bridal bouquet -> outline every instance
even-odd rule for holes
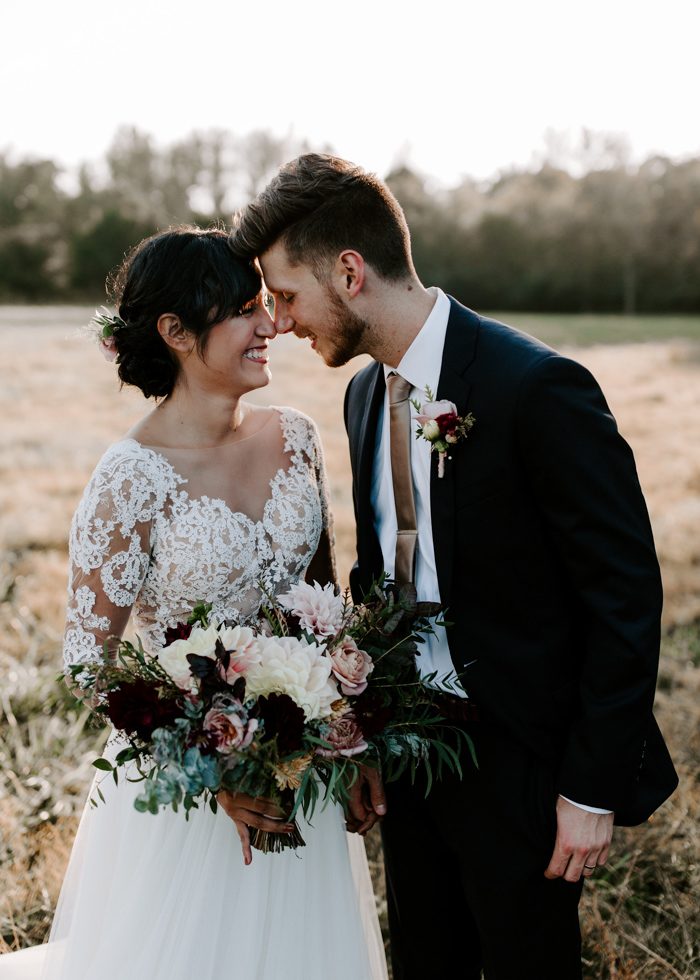
[[[360,606],[328,585],[300,583],[262,607],[260,620],[253,625],[232,625],[215,620],[208,604],[197,605],[187,623],[168,630],[165,645],[153,656],[140,645],[123,640],[109,660],[72,666],[75,682],[92,696],[93,710],[123,735],[127,743],[112,762],[101,757],[93,765],[112,774],[117,783],[121,768],[130,766],[129,778],[144,783],[135,805],[138,810],[157,813],[162,805],[183,806],[186,814],[202,800],[217,812],[216,792],[223,789],[275,800],[293,820],[300,806],[309,819],[324,787],[324,799],[345,803],[362,764],[380,768],[385,782],[397,778],[408,766],[414,778],[419,765],[426,766],[428,790],[434,779],[428,750],[433,749],[438,777],[444,765],[461,775],[460,750],[464,741],[473,758],[472,742],[464,730],[448,723],[441,707],[446,695],[425,686],[415,663],[421,641],[440,609],[436,604],[417,603],[411,588],[386,590],[380,580]],[[297,827],[291,835],[254,831],[250,842],[263,851],[304,844]]]

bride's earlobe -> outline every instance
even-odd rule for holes
[[[193,345],[193,339],[190,333],[183,325],[179,317],[175,314],[165,313],[158,318],[157,325],[158,332],[168,346],[183,353],[190,351]]]

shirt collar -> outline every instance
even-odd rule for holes
[[[383,365],[385,377],[394,370],[411,383],[412,387],[424,392],[427,385],[436,393],[439,379],[448,320],[450,313],[450,301],[446,294],[438,287],[434,287],[430,290],[435,293],[436,297],[433,307],[419,332],[395,369],[385,364]]]

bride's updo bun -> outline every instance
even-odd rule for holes
[[[178,362],[158,332],[157,321],[165,313],[177,314],[186,329],[196,336],[197,350],[203,354],[210,329],[223,320],[239,314],[261,289],[260,275],[252,262],[239,259],[230,250],[227,233],[220,229],[201,229],[194,226],[181,226],[155,235],[143,241],[130,252],[107,284],[123,324],[113,334],[119,376],[122,383],[138,387],[146,397],[165,397],[172,393],[178,373]]]

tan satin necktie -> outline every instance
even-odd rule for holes
[[[397,519],[397,535],[394,580],[399,585],[413,582],[417,535],[417,527],[410,453],[411,429],[411,418],[409,396],[412,385],[394,371],[387,376],[390,417],[390,444],[392,479]]]

